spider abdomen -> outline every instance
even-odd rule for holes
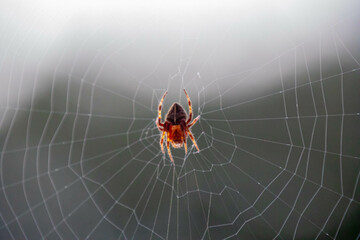
[[[184,109],[180,104],[176,103],[174,103],[169,110],[166,116],[166,121],[169,121],[171,124],[175,125],[179,125],[182,121],[186,121],[187,119],[187,115]]]

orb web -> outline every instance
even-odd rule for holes
[[[205,27],[205,21],[195,27],[188,27],[186,20],[164,34],[161,29],[170,26],[158,19],[148,24],[142,23],[129,28],[121,21],[111,23],[120,29],[114,34],[108,24],[98,23],[89,30],[81,27],[72,29],[67,25],[50,37],[52,42],[44,46],[40,39],[49,29],[17,31],[11,36],[3,36],[10,44],[2,49],[0,70],[3,93],[0,112],[1,176],[1,215],[0,236],[5,239],[198,239],[338,239],[358,237],[359,189],[359,91],[360,56],[358,45],[352,43],[359,35],[356,29],[348,29],[357,22],[354,16],[321,30],[317,35],[281,48],[273,42],[265,41],[252,44],[237,41],[242,38],[235,32],[236,24],[224,29],[219,36],[214,36],[225,26],[218,24],[213,32]],[[197,151],[188,139],[188,153],[181,149],[172,149],[175,165],[171,163],[167,154],[162,154],[159,144],[161,135],[156,126],[157,106],[164,92],[169,91],[163,107],[163,115],[175,100],[188,109],[183,87],[188,92],[193,104],[194,117],[199,115],[200,119],[192,129],[201,152]],[[261,55],[252,47],[265,44],[266,54]],[[245,64],[243,54],[255,56]],[[157,29],[150,26],[155,22],[161,26]]]

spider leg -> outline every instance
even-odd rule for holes
[[[187,131],[187,132],[193,143],[198,151],[199,152],[200,151],[198,146],[190,130]]]
[[[191,127],[199,120],[200,116],[197,116],[188,126],[189,129]]]
[[[187,146],[186,137],[184,140],[184,144],[185,154],[187,153]]]
[[[157,125],[160,130],[160,126],[163,127],[164,125],[165,124],[161,123],[161,112],[162,106],[164,99],[167,94],[167,91],[166,91],[163,96],[159,104],[158,109],[158,118]]]
[[[164,152],[165,154],[163,145],[165,134],[167,132],[163,131],[162,136],[160,141],[161,149],[161,150],[164,155]]]
[[[185,94],[187,98],[189,109],[189,117],[186,123],[187,125],[192,119],[192,107],[190,98],[187,93],[185,89],[184,90]]]
[[[167,146],[168,154],[172,162],[173,164],[174,162],[171,152],[170,147],[170,143],[171,142],[167,141]]]
[[[156,122],[157,128],[158,126],[159,131],[163,131],[164,129],[163,130],[164,124],[159,121],[161,120],[157,120]]]

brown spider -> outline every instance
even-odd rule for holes
[[[178,103],[173,103],[171,107],[166,115],[164,124],[161,121],[161,112],[162,106],[164,99],[167,94],[167,90],[164,94],[159,104],[158,109],[158,118],[156,122],[159,130],[162,131],[162,136],[160,142],[162,152],[165,154],[163,146],[164,138],[167,132],[167,146],[168,154],[172,162],[174,163],[170,148],[170,142],[174,148],[180,148],[184,143],[185,153],[187,152],[187,145],[186,140],[188,135],[190,137],[197,150],[199,151],[197,144],[190,130],[190,128],[199,120],[200,116],[196,117],[191,123],[192,117],[192,110],[191,101],[185,89],[184,90],[188,101],[189,109],[189,118],[187,118],[187,115],[183,107]]]

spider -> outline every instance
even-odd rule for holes
[[[167,90],[164,94],[159,104],[158,109],[158,118],[156,122],[158,129],[162,132],[162,136],[160,142],[161,149],[164,155],[165,154],[163,145],[165,134],[167,132],[167,142],[166,140],[168,154],[173,164],[174,162],[170,148],[170,142],[174,148],[181,148],[184,144],[185,152],[187,154],[187,144],[186,140],[188,135],[199,152],[198,146],[190,129],[195,123],[199,120],[200,116],[196,117],[192,122],[192,110],[191,101],[185,89],[184,90],[185,94],[187,98],[189,107],[189,116],[187,119],[187,115],[183,107],[178,103],[174,102],[165,117],[165,121],[163,124],[161,121],[161,112],[162,106],[164,99],[167,94]]]

